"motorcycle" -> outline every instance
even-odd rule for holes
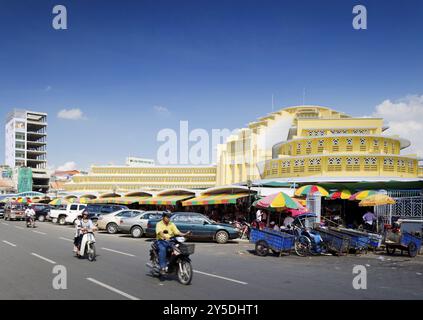
[[[193,271],[191,263],[189,256],[194,253],[195,245],[193,244],[185,244],[186,238],[182,237],[174,237],[169,240],[171,244],[171,246],[168,250],[166,258],[167,262],[166,275],[176,274],[179,282],[184,285],[188,285],[191,283],[193,276]],[[159,252],[158,242],[154,241],[151,248],[150,253],[150,263],[147,263],[147,267],[151,268],[151,274],[156,277],[160,277]]]
[[[37,227],[35,225],[35,221],[34,217],[30,216],[28,217],[26,217],[26,227],[29,228],[33,228]]]
[[[92,262],[95,261],[96,257],[96,250],[95,245],[96,241],[93,232],[85,232],[83,235],[80,246],[80,252],[79,257],[84,258],[88,258],[88,260]]]

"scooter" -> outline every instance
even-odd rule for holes
[[[168,249],[167,256],[167,264],[166,273],[167,275],[176,274],[179,282],[184,285],[188,285],[191,283],[193,276],[193,271],[191,263],[189,256],[194,253],[195,248],[195,244],[185,244],[186,238],[182,237],[174,237],[169,240],[171,244],[171,248]],[[151,268],[151,274],[156,277],[160,277],[159,250],[157,241],[154,241],[151,248],[150,253],[150,263],[147,263],[147,267]]]
[[[92,262],[95,261],[96,257],[96,250],[95,245],[96,241],[93,232],[85,232],[83,235],[80,246],[80,250],[79,257],[82,258],[88,258],[88,260]]]
[[[34,217],[30,216],[28,217],[26,217],[26,227],[29,228],[33,228],[37,227],[35,225],[35,221]]]

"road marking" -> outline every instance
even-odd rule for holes
[[[100,249],[112,252],[117,253],[128,256],[135,257],[135,255],[119,251],[111,249],[106,248],[102,248]]]
[[[67,241],[73,242],[74,240],[62,237],[59,238],[59,239]]]
[[[31,255],[32,255],[39,258],[40,259],[41,259],[52,264],[56,264],[57,263],[49,259],[39,255],[35,253],[31,253]]]
[[[135,297],[117,289],[110,286],[92,278],[85,278],[89,281],[94,283],[107,289],[123,296],[131,300],[140,300],[139,298]]]
[[[19,226],[15,226],[15,228],[20,229],[25,229],[23,227]]]
[[[229,281],[244,285],[247,285],[248,283],[233,279],[216,275],[208,273],[202,272],[203,271],[194,270],[194,272],[205,275],[212,277],[213,277]]]
[[[5,243],[13,247],[16,247],[16,245],[10,242],[3,240],[3,243]]]
[[[35,233],[43,235],[48,235],[46,233],[38,231],[32,231]]]
[[[2,224],[8,226],[10,224],[2,222]]]

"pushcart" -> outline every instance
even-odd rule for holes
[[[397,249],[401,250],[401,255],[405,250],[410,257],[415,257],[420,251],[422,243],[422,239],[421,237],[408,232],[404,232],[400,234],[396,234],[390,230],[387,230],[385,234],[384,243],[386,247],[387,252],[389,255],[393,255]]]
[[[350,245],[350,238],[342,235],[338,233],[332,231],[326,228],[316,227],[315,229],[320,235],[327,248],[327,251],[339,256],[348,254]]]
[[[250,243],[255,243],[255,251],[257,255],[262,256],[267,256],[271,250],[281,256],[282,253],[285,252],[289,254],[294,247],[295,241],[295,236],[287,233],[268,229],[261,230],[253,228],[250,234]]]
[[[354,230],[350,229],[338,228],[329,227],[329,229],[333,232],[343,236],[349,238],[349,249],[354,251],[357,252],[367,252],[372,243],[370,238],[368,234],[367,233]]]

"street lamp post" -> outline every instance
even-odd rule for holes
[[[252,221],[251,216],[251,204],[252,206],[251,199],[251,193],[252,181],[250,180],[247,181],[248,193],[249,201],[248,208],[248,212],[249,220]]]

